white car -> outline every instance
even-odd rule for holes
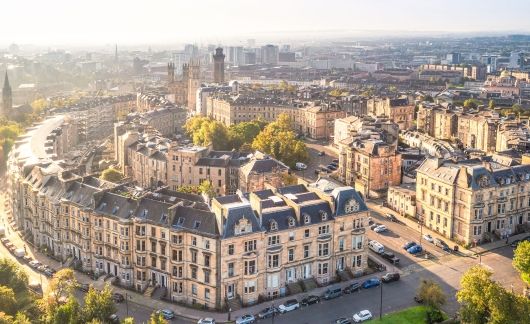
[[[236,324],[251,324],[255,322],[255,318],[253,315],[247,314],[240,317],[236,318]]]
[[[366,321],[372,318],[372,315],[370,311],[368,310],[363,310],[353,315],[353,321],[356,323],[358,323]]]
[[[199,324],[215,324],[215,320],[212,318],[202,318],[196,323]]]
[[[290,299],[292,300],[288,300],[283,304],[278,307],[278,309],[280,313],[284,313],[292,311],[297,309],[301,307],[300,306],[299,302],[295,299]]]
[[[307,169],[307,165],[303,163],[299,162],[298,161],[295,165],[297,170],[305,170]]]
[[[424,234],[423,237],[423,239],[430,243],[433,243],[434,239],[433,238],[430,234]]]
[[[387,231],[387,227],[384,225],[380,225],[376,227],[375,226],[374,231],[377,233],[383,232]]]

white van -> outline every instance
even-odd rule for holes
[[[384,252],[384,246],[380,243],[378,241],[372,240],[370,242],[369,240],[368,246],[370,249],[376,253],[381,254]]]
[[[14,252],[15,257],[21,258],[25,256],[25,254],[26,254],[24,249],[22,248],[17,248]]]

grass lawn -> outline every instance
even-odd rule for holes
[[[421,324],[425,323],[427,307],[423,306],[415,306],[401,311],[385,315],[379,321],[378,314],[373,314],[374,318],[370,323],[395,324]]]

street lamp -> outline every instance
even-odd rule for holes
[[[129,296],[127,292],[125,294],[126,311],[126,315],[127,317],[129,316],[128,307],[128,299],[131,298],[132,300],[132,296]]]
[[[420,235],[419,244],[421,247],[422,243],[422,239],[423,235],[422,236],[423,222],[423,215],[420,215],[419,219],[420,227]]]
[[[275,314],[275,310],[274,303],[273,301],[271,308],[272,306],[272,324],[274,324]]]
[[[380,311],[379,318],[382,319],[383,300],[383,285],[381,281],[380,284]]]

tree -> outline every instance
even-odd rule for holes
[[[80,313],[81,309],[79,304],[75,298],[72,293],[67,299],[66,303],[58,305],[49,310],[48,309],[48,313],[47,322],[54,324],[63,324],[61,323],[70,324],[76,324],[80,323]]]
[[[256,121],[249,122],[244,122],[233,125],[228,129],[228,132],[230,140],[231,148],[238,149],[245,144],[251,144],[254,139],[261,131],[260,124]]]
[[[12,315],[14,315],[16,311],[16,301],[15,294],[11,288],[4,286],[0,286],[0,310],[1,310],[7,314]]]
[[[14,324],[31,324],[31,322],[28,317],[24,313],[18,312],[15,317],[14,322]]]
[[[440,285],[435,282],[431,280],[422,280],[418,289],[417,294],[424,302],[427,305],[432,308],[439,309],[443,305],[444,305],[446,301],[446,297]]]
[[[88,292],[85,296],[84,303],[82,310],[82,315],[84,322],[89,322],[95,319],[103,322],[107,321],[110,316],[116,312],[116,308],[114,303],[112,299],[112,292],[109,286],[110,285],[106,285],[102,291],[98,292],[92,287],[90,287]]]
[[[148,324],[168,324],[168,322],[163,318],[162,314],[160,314],[152,313],[148,322]]]
[[[135,322],[133,317],[127,317],[122,320],[122,324],[134,324]]]
[[[0,324],[13,324],[13,317],[1,311],[0,312]]]
[[[198,187],[198,191],[201,193],[205,194],[210,197],[215,197],[216,193],[210,181],[211,180],[205,180],[201,182],[201,183]]]
[[[490,109],[494,109],[496,106],[496,104],[494,100],[492,98],[489,102],[488,106]]]
[[[0,259],[0,286],[4,286],[12,289],[15,294],[22,292],[27,290],[28,281],[28,277],[24,270],[17,264],[11,260],[3,258],[4,259]]]
[[[110,167],[108,168],[102,172],[101,177],[101,179],[111,182],[116,183],[120,182],[124,177],[123,173],[117,170],[112,167]]]
[[[511,108],[511,112],[519,116],[523,111],[522,106],[518,104],[514,104]]]
[[[60,304],[60,300],[64,298],[69,298],[73,292],[73,290],[77,284],[74,274],[73,270],[69,268],[64,268],[55,273],[53,277],[50,281],[48,289],[48,305],[52,306],[52,307]]]
[[[474,109],[478,107],[481,103],[481,102],[475,99],[471,98],[470,99],[466,99],[463,106],[466,108]]]
[[[528,285],[530,285],[530,241],[524,241],[519,243],[517,247],[514,252],[513,262],[512,260],[513,265],[520,274],[523,281]]]

